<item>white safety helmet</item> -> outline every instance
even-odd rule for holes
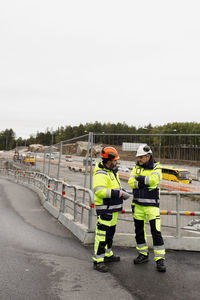
[[[152,151],[150,147],[146,144],[143,144],[139,146],[137,150],[136,157],[142,156],[145,155],[152,154]]]

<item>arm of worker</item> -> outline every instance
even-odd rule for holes
[[[129,186],[133,189],[137,189],[138,187],[138,181],[136,179],[136,171],[134,167],[130,175],[128,182]]]
[[[152,173],[148,176],[145,176],[139,175],[134,178],[138,181],[138,186],[141,187],[153,187],[153,188],[157,186],[162,178],[162,172],[160,168],[155,168],[157,169],[154,169]]]
[[[109,183],[107,176],[107,173],[103,171],[96,172],[95,176],[93,176],[93,190],[95,194],[98,198],[102,198],[102,199],[106,198],[110,198],[111,196],[111,189],[107,187]]]
[[[107,176],[106,176],[102,173],[98,173],[100,174],[95,175],[93,179],[93,188],[94,192],[97,197],[97,198],[106,199],[110,199],[109,202],[112,206],[112,203],[122,203],[123,199],[122,198],[122,190],[121,192],[120,188],[116,189],[107,188],[108,184],[109,186],[109,181],[107,180]]]

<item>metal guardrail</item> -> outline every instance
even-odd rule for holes
[[[0,174],[4,175],[5,177],[9,177],[15,180],[15,182],[34,186],[41,191],[44,196],[45,200],[53,205],[59,212],[64,213],[70,213],[72,210],[73,221],[83,224],[85,210],[88,214],[86,225],[88,232],[94,232],[95,229],[92,223],[92,217],[95,216],[94,203],[94,198],[93,191],[90,189],[74,185],[70,185],[63,181],[52,178],[45,174],[38,172],[7,169],[0,169]],[[161,195],[174,196],[176,201],[176,210],[160,210],[161,215],[165,216],[174,215],[176,216],[176,237],[180,239],[181,233],[181,216],[200,216],[200,211],[185,211],[180,209],[181,205],[181,197],[184,196],[194,195],[200,196],[200,193],[196,193],[176,191],[161,191]],[[132,211],[128,209],[122,210],[122,214],[132,214]],[[70,190],[73,190],[73,194],[74,195],[70,196]],[[125,220],[132,223],[132,219],[130,220]]]
[[[175,215],[176,217],[176,237],[180,237],[181,229],[181,216],[200,216],[200,211],[194,211],[182,210],[180,209],[181,205],[181,196],[191,196],[189,195],[196,196],[200,196],[200,193],[198,192],[195,193],[191,192],[172,191],[165,191],[161,190],[161,197],[162,195],[171,196],[175,196],[176,206],[176,210],[167,210],[169,209],[164,210],[160,209],[160,214],[164,216]],[[131,209],[129,210],[122,210],[122,214],[131,214],[132,216],[132,211]],[[131,193],[131,191],[127,191],[130,193]]]
[[[6,177],[10,177],[16,181],[16,183],[21,183],[35,186],[41,191],[44,196],[45,200],[53,205],[59,212],[66,213],[70,207],[69,203],[71,202],[74,206],[70,208],[73,210],[73,221],[77,222],[78,218],[78,207],[81,208],[81,213],[80,223],[83,223],[83,219],[84,211],[88,211],[88,215],[87,226],[88,232],[92,232],[92,223],[91,223],[94,205],[93,197],[93,193],[90,189],[82,187],[75,185],[70,185],[63,181],[52,178],[45,174],[38,172],[26,171],[7,169],[0,169],[0,173]],[[77,197],[78,192],[82,192],[85,196],[81,198],[83,199]],[[73,197],[67,196],[71,193],[67,192],[69,189],[73,189]],[[87,199],[88,204],[86,204],[84,200],[86,197],[85,193],[88,195]]]

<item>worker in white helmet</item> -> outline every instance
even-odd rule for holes
[[[161,224],[159,207],[160,201],[160,181],[162,178],[162,171],[159,163],[154,161],[151,148],[147,144],[139,146],[136,154],[137,160],[136,166],[134,166],[132,171],[128,182],[129,186],[133,189],[133,200],[132,205],[133,217],[135,226],[136,240],[137,245],[136,248],[139,254],[137,258],[134,260],[134,264],[139,264],[144,263],[148,261],[149,253],[146,239],[145,226],[146,217],[148,218],[150,225],[153,242],[154,258],[158,271],[162,272],[166,272],[166,267],[164,263],[165,257],[165,251],[163,239],[161,233]]]

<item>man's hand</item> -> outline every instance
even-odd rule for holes
[[[141,183],[145,184],[145,176],[139,175],[135,177],[136,180]]]
[[[122,197],[123,195],[122,189],[121,191],[120,189],[119,197]]]

